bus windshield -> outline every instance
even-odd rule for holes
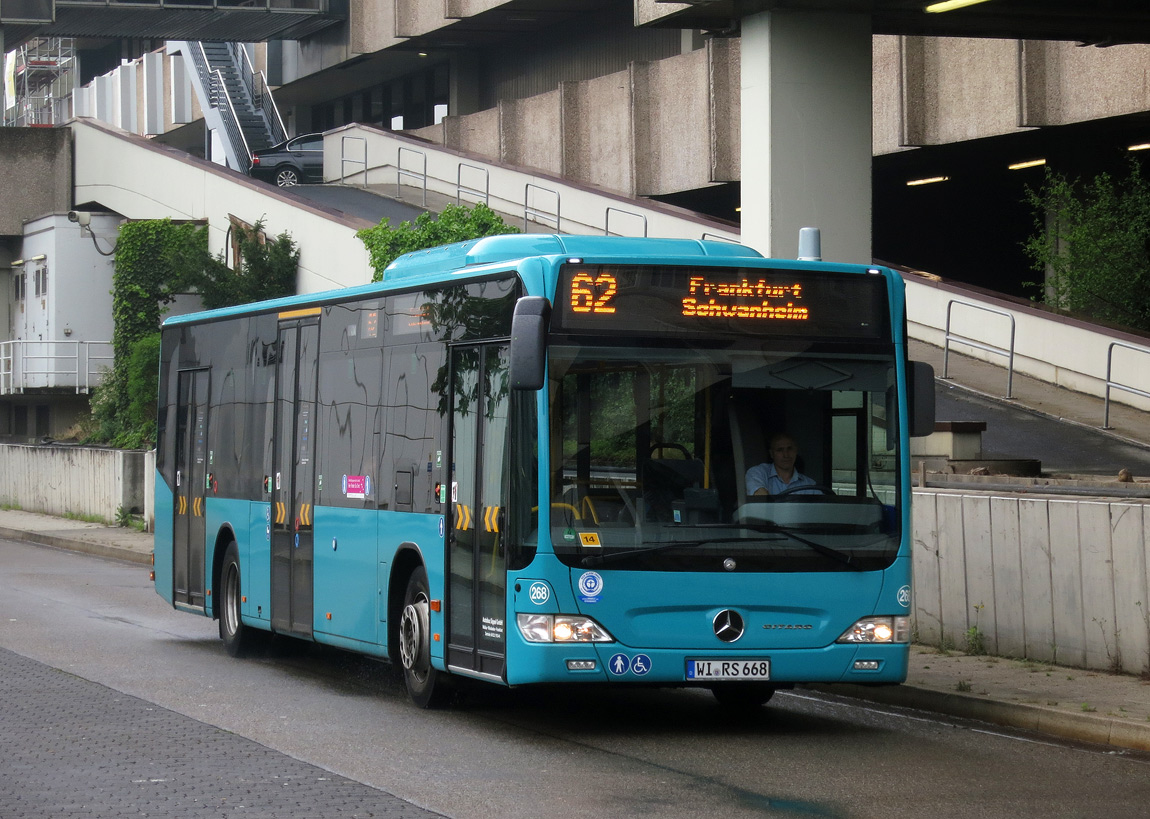
[[[631,570],[744,572],[865,571],[887,568],[895,558],[900,541],[894,345],[873,344],[845,351],[842,345],[793,344],[787,352],[767,351],[744,342],[676,341],[650,347],[567,338],[550,346],[550,534],[555,553],[572,568],[602,565]],[[771,494],[755,494],[767,475]]]

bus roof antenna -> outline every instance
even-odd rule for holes
[[[809,261],[821,261],[821,236],[820,229],[816,227],[802,227],[800,231],[799,239],[798,260]]]

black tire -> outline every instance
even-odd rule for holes
[[[776,690],[774,686],[768,684],[754,683],[728,683],[711,686],[711,692],[720,705],[725,708],[741,710],[748,710],[760,707],[768,702],[773,696]]]
[[[427,577],[424,568],[420,566],[414,570],[407,582],[399,626],[399,655],[405,682],[411,700],[420,708],[437,708],[447,703],[451,692],[447,674],[436,669],[431,665],[430,650],[431,639],[429,618],[430,602]]]
[[[242,583],[237,545],[233,540],[226,549],[220,577],[220,590],[219,633],[228,654],[233,657],[243,657],[258,645],[265,633],[243,624],[241,617]]]
[[[295,168],[291,166],[282,166],[276,169],[275,178],[276,185],[280,187],[291,187],[300,184],[300,178],[299,171]]]

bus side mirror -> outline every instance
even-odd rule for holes
[[[909,436],[914,437],[923,437],[933,433],[935,424],[935,381],[933,367],[928,363],[916,361],[908,361],[907,374],[907,384],[909,427]]]
[[[511,387],[517,390],[538,390],[544,386],[546,354],[546,335],[551,313],[551,305],[547,298],[535,296],[525,296],[516,301],[512,321],[509,368]]]

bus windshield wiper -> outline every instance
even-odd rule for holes
[[[842,564],[855,571],[864,570],[855,563],[854,556],[804,537],[787,527],[771,522],[764,521],[751,523],[701,524],[696,528],[731,528],[748,529],[758,532],[783,535],[806,546],[819,554]],[[593,566],[635,555],[660,552],[677,547],[694,547],[712,543],[735,542],[742,542],[745,538],[715,538],[702,540],[666,542],[651,546],[585,557],[581,561],[584,566]]]
[[[772,522],[765,522],[729,524],[737,527],[750,529],[757,532],[782,534],[824,556],[843,564],[852,570],[861,571],[862,569],[854,563],[854,556],[801,536],[791,529]]]

